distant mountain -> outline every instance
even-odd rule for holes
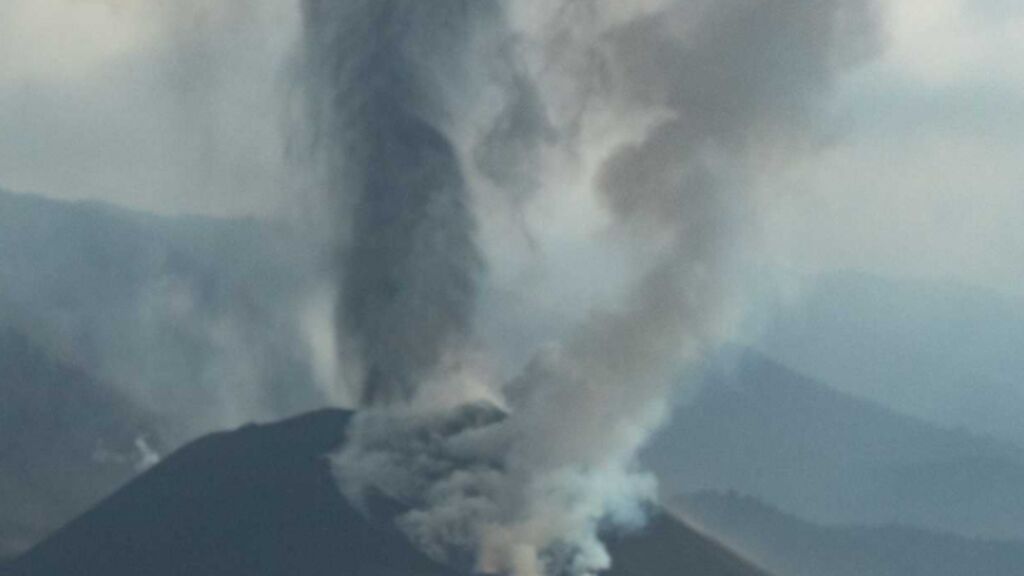
[[[19,552],[46,536],[108,495],[156,458],[156,451],[162,448],[160,438],[149,423],[150,418],[120,396],[79,369],[64,362],[23,334],[7,329],[0,329],[0,512],[0,557]]]
[[[768,506],[753,498],[735,494],[705,492],[675,499],[671,507],[681,515],[776,573],[788,576],[1018,576],[1024,566],[1024,541],[987,541],[899,526],[857,527],[824,526],[807,522]]]
[[[645,451],[644,460],[656,471],[666,494],[733,489],[756,497],[802,517],[826,523],[902,523],[966,534],[999,538],[1024,537],[1024,508],[1011,503],[1024,502],[1024,452],[1012,444],[929,424],[830,388],[747,349],[735,349],[710,366],[696,396],[676,410],[672,420]]]
[[[310,373],[309,351],[300,335],[300,307],[314,257],[285,227],[261,220],[155,216],[98,203],[56,201],[36,195],[0,192],[0,555],[25,548],[97,502],[134,475],[138,457],[150,449],[168,450],[209,431],[258,419],[267,420],[304,411],[325,402]]]
[[[262,220],[155,216],[98,203],[55,201],[37,195],[0,192],[0,326],[14,327],[64,355],[68,360],[164,418],[158,423],[167,437],[182,442],[204,433],[256,419],[271,419],[304,411],[324,402],[314,383],[297,318],[315,256],[286,227]]]
[[[900,411],[949,426],[957,426],[1010,439],[1024,447],[1024,335],[1024,299],[1016,299],[981,288],[941,281],[896,280],[855,273],[839,273],[821,277],[793,300],[772,307],[771,316],[754,346],[786,365],[843,390],[866,397]]]
[[[342,442],[351,413],[329,409],[272,425],[248,426],[236,431],[204,437],[180,450],[7,567],[5,576],[72,574],[84,576],[158,575],[222,576],[317,575],[398,576],[458,576],[464,572],[438,564],[419,553],[390,523],[367,517],[355,509],[338,492],[324,456]],[[666,515],[660,515],[644,532],[616,538],[609,543],[615,563],[612,576],[677,576],[684,573],[706,576],[765,576],[761,571],[706,537]]]

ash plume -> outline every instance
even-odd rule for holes
[[[415,543],[434,556],[491,574],[594,574],[611,563],[600,539],[601,531],[639,524],[657,486],[634,462],[637,451],[664,417],[677,373],[727,333],[741,290],[742,264],[755,243],[759,210],[772,198],[757,185],[759,176],[819,147],[818,123],[837,75],[870,53],[875,38],[871,0],[654,0],[632,3],[607,1],[305,0],[305,44],[310,111],[334,222],[339,294],[337,317],[341,363],[357,373],[364,408],[334,464],[342,489],[355,499],[379,492],[408,507],[397,521]],[[579,312],[558,332],[534,334],[533,356],[511,373],[501,372],[512,353],[480,335],[480,294],[516,276],[545,276],[545,286],[576,286],[575,268],[549,259],[565,240],[614,248],[592,280],[620,287],[609,294],[569,294]],[[530,247],[508,247],[522,238],[476,226],[501,221],[503,211],[527,228]],[[525,257],[505,260],[503,253],[517,250]],[[495,398],[499,408],[482,405],[480,398]]]
[[[446,132],[452,117],[460,113],[447,91],[457,84],[474,22],[488,9],[485,2],[454,0],[427,3],[414,1],[370,1],[333,2],[312,0],[305,3],[306,48],[322,91],[314,95],[323,99],[315,130],[323,142],[328,171],[326,178],[338,227],[337,252],[340,291],[337,322],[363,373],[362,402],[370,405],[410,399],[417,383],[428,379],[447,351],[458,347],[468,336],[482,261],[473,239],[474,226],[468,205],[467,186],[454,145]]]

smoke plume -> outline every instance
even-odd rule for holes
[[[344,491],[356,497],[381,493],[407,506],[396,522],[429,554],[486,572],[521,575],[596,573],[611,563],[599,537],[602,530],[639,523],[656,485],[636,464],[634,455],[663,417],[677,373],[727,332],[743,274],[739,264],[756,237],[758,211],[771,199],[758,192],[757,176],[817,147],[816,128],[836,75],[863,57],[873,44],[870,0],[648,0],[643,2],[515,0],[305,0],[303,41],[309,109],[334,228],[339,355],[364,407],[335,466]],[[572,295],[571,325],[534,336],[532,358],[522,362],[481,333],[479,308],[484,292],[515,291],[508,279],[540,274],[546,286],[578,286],[577,269],[554,256],[568,237],[570,243],[613,248],[589,281],[617,287]],[[522,311],[487,313],[500,321]],[[512,375],[502,367],[521,363]]]
[[[444,0],[440,2],[307,2],[305,16],[310,62],[326,85],[318,95],[328,100],[315,127],[325,146],[329,171],[326,176],[338,228],[337,250],[340,296],[337,322],[351,351],[347,360],[359,363],[364,376],[360,397],[365,404],[406,400],[443,360],[446,352],[463,345],[470,328],[482,263],[474,238],[474,225],[468,204],[467,184],[454,145],[447,133],[453,118],[461,113],[449,92],[458,85],[474,23],[490,9],[482,2]]]

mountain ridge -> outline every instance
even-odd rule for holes
[[[895,522],[989,538],[1010,538],[1024,535],[1024,513],[1004,504],[1024,497],[1024,452],[1012,443],[928,423],[832,388],[747,348],[707,369],[694,396],[675,410],[672,419],[646,449],[643,460],[659,477],[666,496],[705,490],[734,490],[751,495],[811,521],[832,524],[871,524]]]
[[[825,274],[808,283],[803,291],[770,307],[771,313],[750,345],[782,363],[808,375],[897,410],[935,422],[994,435],[1024,446],[1024,430],[1019,415],[1024,406],[1024,390],[1019,386],[1024,370],[1019,351],[1024,345],[1024,298],[954,281],[886,277],[848,271]]]
[[[674,512],[696,524],[718,539],[743,551],[760,564],[787,576],[864,576],[965,576],[1016,576],[1024,562],[1024,541],[993,541],[962,537],[952,534],[898,525],[860,526],[852,525],[823,525],[806,521],[750,497],[735,493],[703,492],[677,497],[668,505]]]

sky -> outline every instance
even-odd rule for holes
[[[791,186],[795,200],[777,213],[773,237],[787,245],[783,252],[793,266],[817,269],[832,266],[861,269],[890,275],[943,276],[1020,295],[1024,271],[1024,165],[1018,160],[1024,156],[1024,65],[1024,4],[1009,1],[947,0],[897,0],[885,3],[886,44],[880,57],[844,81],[834,109],[838,131],[835,141],[809,165],[798,168],[782,186]]]
[[[284,170],[287,136],[284,110],[287,97],[286,77],[297,16],[291,2],[111,0],[7,0],[0,5],[0,187],[63,198],[104,200],[140,209],[168,213],[240,214],[273,212],[288,195]]]
[[[288,80],[298,22],[294,1],[196,0],[6,0],[0,4],[0,188],[68,199],[94,199],[161,213],[276,214],[293,207],[300,182],[287,158],[295,146],[287,125],[294,99]],[[766,253],[777,268],[800,276],[836,269],[856,269],[888,275],[945,277],[1024,297],[1024,150],[1024,64],[1024,4],[1011,0],[882,0],[884,41],[879,54],[839,82],[821,152],[758,185],[777,189],[785,200],[764,207]]]

